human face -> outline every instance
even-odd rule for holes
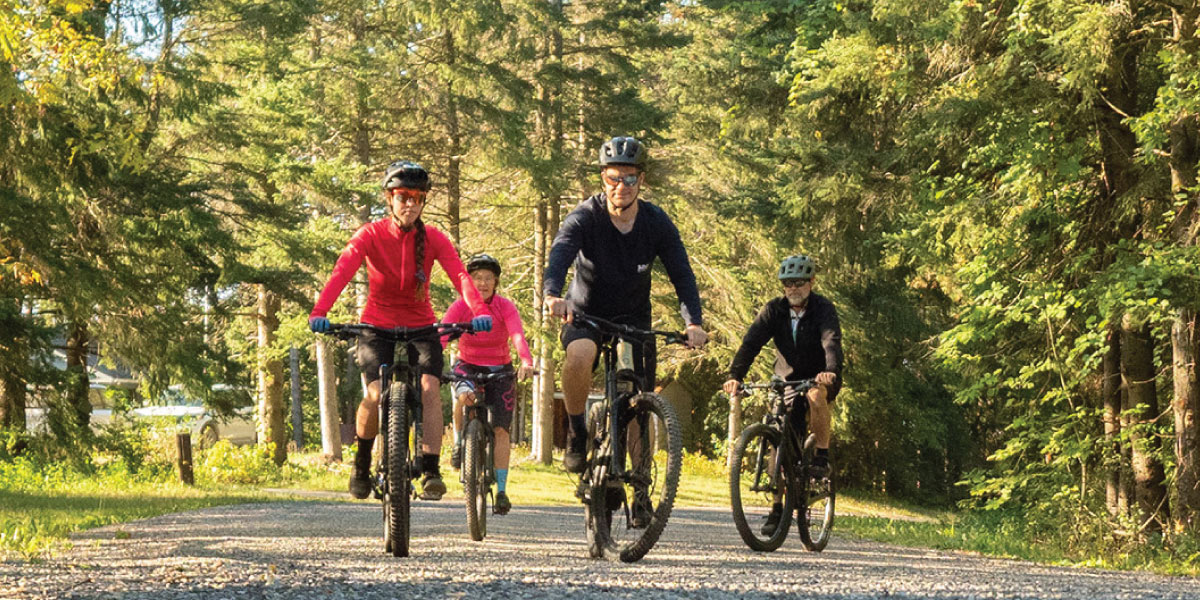
[[[424,191],[405,188],[395,188],[384,192],[388,198],[393,217],[401,227],[409,227],[413,226],[422,213],[426,195]]]
[[[482,268],[474,271],[470,274],[476,288],[485,302],[491,299],[495,292],[498,282],[498,278],[491,270]]]
[[[790,305],[795,306],[802,306],[811,292],[812,288],[812,279],[794,278],[781,280],[785,295],[788,299]]]
[[[602,178],[608,202],[610,212],[622,212],[632,206],[636,201],[643,179],[641,171],[636,166],[624,165],[614,165],[603,168],[602,173]],[[636,178],[631,186],[625,180],[631,176]]]

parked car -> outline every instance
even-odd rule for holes
[[[98,429],[120,418],[143,420],[161,423],[173,421],[181,426],[186,426],[192,436],[193,444],[199,448],[207,448],[223,438],[234,444],[251,444],[257,442],[257,432],[254,419],[253,405],[230,409],[229,414],[221,414],[205,405],[204,400],[192,396],[178,386],[172,386],[152,404],[114,415],[110,408],[93,408],[90,423],[93,429]],[[248,401],[248,392],[236,387],[219,384],[213,387],[213,393],[222,396],[218,401],[221,406],[235,406],[241,403],[235,397],[245,395]],[[44,428],[44,408],[29,408],[27,412],[27,430],[36,431]]]

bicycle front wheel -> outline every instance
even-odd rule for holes
[[[632,417],[621,434],[625,435],[628,460],[628,476],[611,483],[621,485],[607,490],[610,509],[617,511],[611,520],[609,535],[623,562],[638,561],[656,544],[664,529],[672,510],[680,476],[682,457],[682,436],[677,415],[670,403],[655,393],[641,393],[630,400],[629,407]]]
[[[412,494],[408,452],[408,434],[409,430],[408,403],[413,397],[413,390],[407,383],[395,382],[390,389],[387,430],[387,460],[385,466],[387,478],[383,501],[384,505],[386,545],[395,557],[407,557],[409,553],[410,529],[410,501]]]
[[[826,476],[818,478],[810,475],[810,469],[815,453],[815,435],[811,434],[805,439],[803,469],[797,478],[797,491],[794,498],[801,499],[797,519],[798,532],[807,550],[820,553],[826,546],[830,538],[834,520],[835,492],[833,463],[830,463]]]
[[[731,504],[734,523],[745,544],[755,551],[770,552],[780,547],[786,538],[792,514],[792,493],[788,488],[782,462],[777,458],[781,451],[781,433],[765,424],[759,423],[745,429],[734,447],[730,468],[730,482]]]
[[[463,454],[464,493],[467,513],[467,522],[471,538],[476,541],[482,541],[486,535],[489,484],[485,481],[487,469],[485,462],[487,457],[486,438],[482,425],[478,420],[472,419],[465,431]]]

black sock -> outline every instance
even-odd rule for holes
[[[586,425],[585,413],[581,413],[577,415],[568,415],[569,420],[570,438],[572,450],[580,451],[585,447],[587,426]]]
[[[355,459],[355,467],[360,471],[369,471],[370,467],[374,438],[364,439],[356,437],[358,449]]]
[[[829,462],[829,448],[817,448],[816,451],[813,463],[816,466],[827,466]]]
[[[422,472],[429,474],[439,474],[439,454],[422,454]]]

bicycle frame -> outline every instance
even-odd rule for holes
[[[807,435],[807,391],[816,386],[815,379],[806,379],[793,381],[773,380],[765,384],[742,384],[739,391],[743,392],[758,389],[769,389],[771,397],[771,410],[762,418],[762,423],[781,432],[781,456],[775,456],[774,470],[782,459],[786,476],[790,478],[795,476],[794,469],[797,458],[802,456],[804,439]],[[804,431],[797,432],[793,426],[792,420],[788,418],[789,408],[784,395],[788,387],[797,387],[797,393],[793,400],[792,410],[803,410]],[[798,406],[794,403],[803,403]],[[760,488],[753,491],[762,491]]]

